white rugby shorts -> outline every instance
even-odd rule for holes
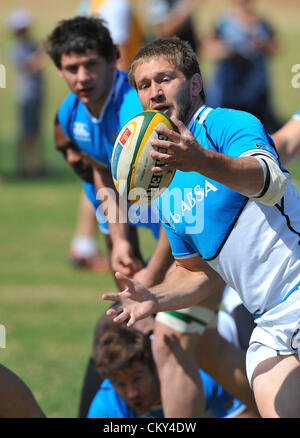
[[[275,356],[297,354],[299,359],[300,353],[300,288],[298,287],[287,299],[265,313],[255,320],[257,325],[254,329],[252,334],[247,352],[246,364],[247,370],[247,376],[250,384],[252,387],[252,378],[254,371],[258,364],[267,359]]]

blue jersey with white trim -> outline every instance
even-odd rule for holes
[[[238,193],[219,183],[196,172],[185,173],[177,170],[168,191],[158,198],[161,219],[166,222],[165,227],[170,239],[174,257],[188,256],[192,253],[197,253],[207,260],[214,258],[220,250],[228,234],[235,223],[248,200],[245,196]],[[238,157],[249,151],[263,151],[276,157],[276,153],[271,139],[266,133],[258,119],[246,112],[218,108],[213,110],[204,106],[196,114],[189,127],[190,131],[204,148],[217,151],[231,156]]]
[[[177,171],[167,191],[154,201],[159,213],[160,219],[167,233],[174,257],[179,258],[201,256],[222,277],[224,281],[237,291],[245,307],[253,314],[260,314],[278,304],[283,300],[300,280],[300,202],[297,191],[288,178],[288,185],[283,197],[275,206],[269,206],[248,198],[215,181],[195,172],[188,173]],[[262,124],[253,116],[245,112],[218,108],[213,110],[204,106],[197,111],[188,128],[204,148],[236,157],[246,155],[254,155],[258,152],[278,159],[271,137],[267,135]]]
[[[90,418],[136,418],[140,417],[149,418],[163,418],[163,413],[161,405],[152,409],[148,412],[142,415],[137,414],[134,410],[130,408],[121,396],[117,392],[109,379],[105,379],[102,383],[94,398],[91,403],[87,417]],[[245,406],[237,399],[232,396],[208,374],[202,370],[199,370],[203,385],[206,403],[206,410],[211,415],[217,418],[235,417],[245,410]]]
[[[96,118],[90,114],[85,104],[80,101],[72,91],[62,103],[58,111],[58,118],[62,128],[67,137],[79,147],[79,149],[110,170],[110,164],[114,144],[118,134],[122,128],[130,119],[143,110],[136,92],[129,84],[127,73],[115,70],[113,86],[101,112],[100,118]]]

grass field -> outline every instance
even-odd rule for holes
[[[44,114],[44,148],[48,165],[52,172],[50,176],[37,182],[26,182],[16,179],[14,163],[16,129],[13,99],[13,72],[9,64],[7,53],[9,38],[4,25],[4,20],[12,4],[6,0],[0,2],[0,63],[5,65],[7,73],[6,89],[0,89],[0,174],[4,175],[6,182],[0,186],[0,323],[6,327],[6,349],[0,349],[0,362],[9,367],[22,377],[32,390],[48,417],[76,417],[81,384],[85,367],[90,350],[93,326],[97,318],[106,306],[100,299],[101,293],[113,289],[114,284],[110,275],[99,275],[75,270],[67,264],[68,246],[74,230],[80,186],[78,179],[74,176],[54,150],[52,136],[52,121],[56,109],[67,90],[49,61],[46,65],[47,96]],[[291,87],[291,66],[299,63],[300,56],[298,46],[300,33],[298,21],[300,6],[296,0],[260,0],[259,7],[273,22],[278,32],[282,46],[282,52],[272,63],[272,77],[274,85],[274,100],[277,111],[286,120],[300,104],[300,90]],[[77,5],[77,0],[65,0],[61,2],[52,2],[51,8],[36,0],[27,0],[25,5],[37,15],[36,36],[43,40],[58,19],[72,15]],[[226,2],[207,0],[202,2],[203,7],[195,17],[202,31],[208,29],[216,13],[223,8]],[[145,255],[150,254],[154,244],[148,233],[143,233],[143,248]],[[300,165],[296,160],[290,167],[294,178],[300,180]],[[211,66],[209,60],[204,60],[204,76],[209,77]],[[25,2],[14,0],[13,7],[22,6]],[[103,238],[99,235],[99,244],[103,251]]]

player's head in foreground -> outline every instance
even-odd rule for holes
[[[200,69],[196,53],[193,50],[188,42],[180,40],[178,37],[158,39],[144,46],[136,55],[131,65],[129,73],[129,79],[131,84],[137,91],[142,105],[145,110],[158,110],[168,115],[169,117],[174,116],[186,124],[187,124],[195,111],[199,106],[205,102],[205,96]]]
[[[94,354],[96,365],[102,377],[109,378],[118,393],[131,408],[136,412],[140,414],[147,413],[151,408],[160,404],[160,387],[152,354],[151,347],[151,342],[149,337],[137,330],[124,327],[117,327],[108,331],[101,336],[95,346]]]
[[[115,64],[119,56],[119,52],[112,40],[109,31],[101,19],[89,17],[76,17],[71,19],[60,21],[49,36],[45,44],[46,51],[58,69],[60,76],[65,79],[69,87],[76,95],[90,110],[95,116],[98,111],[98,107],[102,105],[109,93],[113,83]]]

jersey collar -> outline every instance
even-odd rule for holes
[[[200,118],[201,113],[208,107],[206,105],[202,105],[194,114],[187,128],[190,130],[197,118]]]

